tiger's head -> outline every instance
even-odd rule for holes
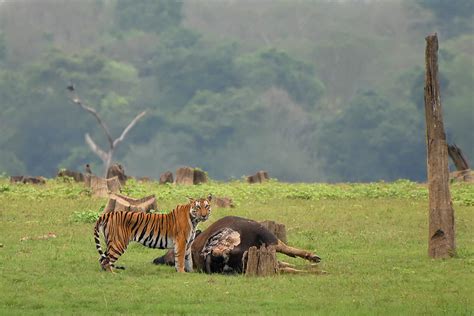
[[[202,198],[198,199],[189,198],[191,207],[190,208],[190,215],[192,220],[195,220],[199,222],[204,221],[208,219],[211,213],[211,205],[210,203],[212,199],[212,195],[210,195],[206,198]]]

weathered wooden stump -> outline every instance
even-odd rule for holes
[[[24,176],[10,176],[10,183],[22,183]]]
[[[84,174],[84,186],[87,188],[91,188],[91,178],[95,175],[90,174],[86,174],[85,176]]]
[[[146,196],[142,198],[138,199],[132,198],[118,193],[114,193],[110,195],[107,205],[104,209],[103,213],[106,213],[116,211],[124,211],[143,212],[148,213],[152,210],[156,210],[157,208],[156,198],[155,195]]]
[[[251,184],[256,183],[261,183],[269,179],[270,179],[267,172],[265,171],[259,171],[254,175],[248,176],[247,178],[247,182]]]
[[[270,246],[266,247],[264,243],[260,248],[254,246],[249,248],[249,250],[245,252],[242,258],[246,276],[273,276],[279,273],[278,264],[276,257],[276,251],[274,246]]]
[[[175,183],[177,184],[188,185],[192,185],[194,180],[194,169],[190,167],[181,167],[176,170],[176,174]]]
[[[10,179],[10,183],[21,183],[28,184],[26,183],[33,184],[44,184],[46,183],[46,179],[44,177],[38,176],[34,177],[28,176],[11,176]]]
[[[450,173],[449,176],[450,181],[455,182],[474,182],[474,172],[470,169],[465,169],[467,170],[455,171]]]
[[[159,182],[159,184],[173,183],[174,182],[173,173],[169,171],[167,171],[160,175]]]
[[[118,177],[118,179],[121,185],[124,186],[126,182],[127,178],[123,167],[121,164],[115,163],[110,166],[107,171],[107,175],[106,178],[109,179],[114,177]]]
[[[92,172],[90,164],[86,164],[84,167],[85,169],[85,173],[88,174],[92,174]]]
[[[193,184],[195,185],[203,183],[206,183],[208,179],[207,178],[207,174],[205,171],[195,168],[194,169],[193,180]]]
[[[195,168],[187,167],[182,167],[177,169],[175,183],[177,184],[190,185],[203,183],[207,182],[207,174],[203,171],[199,169]]]
[[[84,179],[85,187],[90,188],[91,186],[91,176],[93,175],[90,164],[86,164],[85,167]]]
[[[91,190],[93,196],[100,197],[108,197],[110,193],[116,193],[120,192],[121,186],[119,179],[115,177],[108,179],[101,178],[91,174],[89,181]]]
[[[75,182],[84,182],[84,175],[80,172],[78,172],[66,169],[61,169],[63,170],[59,170],[57,174],[57,177],[68,177],[73,178]]]
[[[227,197],[217,197],[213,200],[215,200],[215,205],[218,207],[225,208],[229,207],[232,208],[234,207],[232,199]]]
[[[272,233],[279,239],[286,244],[287,242],[286,228],[284,224],[281,224],[274,221],[266,220],[264,221],[259,222],[259,223]]]
[[[114,177],[106,179],[107,181],[107,187],[110,193],[117,193],[121,191],[121,187],[122,187],[121,183],[118,177]]]

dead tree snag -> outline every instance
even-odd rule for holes
[[[101,149],[91,138],[87,132],[85,135],[85,140],[88,145],[93,152],[103,161],[104,167],[104,177],[106,177],[109,168],[112,161],[113,154],[119,143],[123,141],[125,137],[130,130],[146,113],[146,110],[137,115],[127,126],[122,132],[120,136],[114,140],[111,135],[110,131],[105,123],[101,118],[95,109],[91,107],[86,105],[79,97],[75,88],[73,84],[69,84],[67,88],[71,96],[71,101],[75,104],[79,106],[84,110],[88,112],[95,117],[98,123],[102,129],[108,141],[109,148],[106,150]]]
[[[431,258],[445,258],[455,255],[455,230],[454,211],[452,205],[449,187],[448,150],[443,122],[440,95],[440,88],[438,78],[438,42],[437,33],[426,37],[426,45],[425,58],[426,66],[424,96],[426,122],[427,152],[427,163],[429,194],[429,242],[428,253]]]

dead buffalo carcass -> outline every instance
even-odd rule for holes
[[[243,273],[244,269],[242,261],[243,255],[250,247],[255,246],[259,247],[263,244],[268,245],[275,245],[276,251],[292,257],[300,257],[313,262],[320,262],[320,257],[308,251],[288,246],[277,238],[274,234],[269,231],[257,222],[252,220],[234,216],[227,216],[217,221],[205,230],[196,236],[192,245],[192,257],[195,270],[210,273]],[[174,265],[174,255],[173,250],[169,250],[164,256],[156,258],[152,263],[159,264]],[[281,263],[282,270],[289,267],[284,263]]]

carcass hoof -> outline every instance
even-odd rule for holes
[[[315,255],[309,255],[307,258],[308,260],[313,262],[318,263],[322,260],[321,259],[319,256]]]

